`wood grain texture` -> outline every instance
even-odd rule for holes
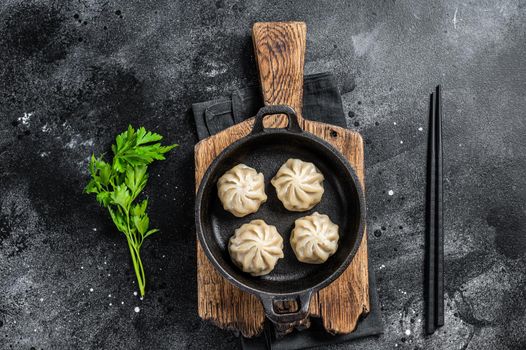
[[[265,105],[284,104],[293,107],[301,120],[303,94],[303,84],[304,62],[306,43],[306,24],[302,22],[265,22],[253,24],[252,32],[254,50],[257,62],[263,97]],[[270,116],[264,125],[268,127],[286,127],[286,119],[282,116]]]
[[[262,332],[265,317],[262,306],[257,298],[236,288],[222,277],[208,260],[198,241],[197,243],[198,312],[201,318],[211,321],[220,328],[239,331],[246,337],[252,337]],[[369,311],[367,242],[366,234],[353,261],[343,274],[332,284],[312,296],[310,311],[312,316],[322,317],[324,326],[330,333],[348,333],[353,331],[361,315]],[[357,173],[362,184],[364,183],[363,142],[361,137],[358,133],[342,128],[321,123],[303,120],[304,129],[329,142],[347,158]],[[222,150],[232,143],[248,134],[253,124],[252,118],[199,142],[195,147],[196,191],[209,165]]]

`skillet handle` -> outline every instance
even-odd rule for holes
[[[284,327],[288,328],[300,325],[309,315],[309,308],[312,291],[308,291],[294,296],[282,297],[263,294],[259,295],[259,296],[264,308],[266,316],[275,324],[283,328]],[[274,303],[280,301],[292,301],[295,300],[298,304],[298,310],[294,312],[277,312],[274,307]]]
[[[256,115],[254,125],[251,133],[254,134],[264,132],[265,130],[263,123],[265,116],[277,114],[286,114],[288,119],[288,124],[286,128],[288,131],[295,132],[303,132],[299,124],[298,117],[295,111],[292,107],[285,105],[269,105],[261,108]]]

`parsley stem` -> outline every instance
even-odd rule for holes
[[[138,244],[136,235],[133,232],[130,227],[130,217],[129,208],[124,208],[125,214],[126,214],[127,234],[126,234],[131,256],[139,287],[141,297],[143,297],[145,293],[145,285],[146,285],[144,268],[140,257]]]
[[[140,287],[141,297],[143,297],[145,293],[146,281],[144,269],[141,258],[140,259],[139,249],[138,247],[134,249],[136,249],[137,259],[139,267],[139,270],[141,274],[142,283],[142,287]]]
[[[130,236],[127,235],[127,239],[130,252],[135,272],[138,284],[141,297],[143,297],[145,293],[145,278],[144,269],[140,257],[138,250],[136,250]]]

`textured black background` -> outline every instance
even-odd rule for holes
[[[195,241],[193,218],[193,146],[197,139],[189,110],[191,103],[213,98],[257,79],[249,32],[253,21],[298,19],[308,22],[306,73],[333,71],[337,77],[350,127],[363,133],[366,143],[366,173],[371,264],[377,272],[386,333],[378,340],[364,340],[355,346],[373,349],[526,349],[526,267],[526,173],[526,96],[526,9],[524,1],[337,1],[327,2],[255,1],[7,1],[0,3],[0,349],[105,348],[109,349],[228,348],[239,346],[236,337],[200,321],[196,312]],[[80,193],[87,180],[87,162],[89,154],[108,152],[112,138],[129,124],[143,125],[182,145],[164,162],[154,164],[148,190],[153,224],[162,232],[145,243],[143,256],[148,278],[147,297],[142,301],[132,293],[137,290],[126,245],[94,198]],[[446,325],[432,337],[422,336],[422,285],[427,97],[436,83],[444,84],[444,111],[446,270]]]

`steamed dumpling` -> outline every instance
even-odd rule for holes
[[[257,211],[262,203],[266,202],[267,198],[264,189],[264,175],[258,172],[254,169],[243,164],[239,164],[223,174],[219,179],[217,184],[218,190],[218,194],[224,209],[237,217],[243,217]]]
[[[268,225],[262,220],[257,219],[245,224],[235,230],[235,234],[230,238],[228,249],[232,260],[239,268],[253,276],[259,276],[268,274],[273,270],[279,258],[283,258],[283,240],[275,226]]]
[[[306,211],[312,208],[321,201],[324,190],[323,183],[324,177],[314,164],[309,162],[305,162],[299,159],[288,159],[280,168],[275,176],[271,181],[272,185],[276,188],[277,196],[283,204],[286,209],[297,212]]]
[[[316,212],[311,215],[300,218],[295,221],[295,225],[290,238],[290,242],[293,250],[298,260],[305,263],[316,264],[324,263],[329,257],[335,253],[338,248],[339,233],[339,229],[338,225],[334,224],[327,215]]]

